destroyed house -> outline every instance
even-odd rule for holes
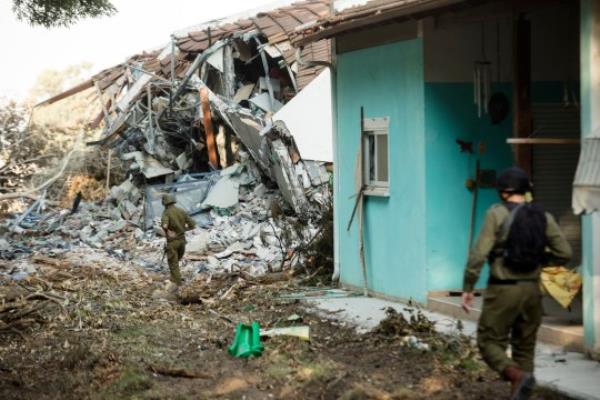
[[[530,172],[534,185],[533,197],[555,216],[575,252],[571,267],[579,267],[584,287],[567,310],[549,298],[544,299],[546,314],[539,338],[598,356],[600,348],[600,241],[599,192],[600,178],[598,53],[600,5],[592,0],[570,1],[336,0],[332,15],[304,28],[294,42],[300,48],[327,38],[332,40],[334,72],[334,182],[335,268],[343,285],[379,295],[427,304],[430,308],[464,317],[458,303],[468,251],[480,228],[487,208],[499,201],[495,188],[497,173],[515,163]],[[485,268],[478,287],[486,287],[487,273]]]
[[[219,171],[250,158],[265,178],[277,186],[290,207],[297,213],[305,212],[311,200],[323,200],[317,188],[329,182],[328,166],[332,162],[331,132],[330,41],[326,39],[315,42],[298,51],[291,46],[291,39],[298,27],[329,16],[330,0],[306,0],[259,13],[208,23],[172,35],[170,43],[156,50],[135,55],[123,63],[98,73],[87,81],[42,103],[49,104],[85,90],[95,92],[98,102],[98,115],[90,124],[91,128],[103,127],[101,137],[87,144],[109,151],[130,163],[132,184],[145,190],[145,224],[147,229],[161,211],[160,194],[171,191],[189,212],[198,212]],[[225,207],[238,200],[229,198],[219,205]],[[231,181],[230,193],[240,183]],[[120,202],[123,194],[114,193]]]

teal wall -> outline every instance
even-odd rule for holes
[[[359,257],[358,225],[356,219],[350,231],[346,230],[358,191],[356,166],[360,139],[360,106],[364,107],[366,117],[390,117],[390,197],[366,197],[364,237],[369,290],[390,296],[424,302],[429,291],[461,289],[465,263],[468,255],[468,239],[473,194],[465,187],[465,181],[475,175],[476,161],[479,156],[482,169],[492,169],[498,172],[514,164],[512,150],[505,140],[512,135],[512,84],[508,83],[495,83],[491,90],[505,93],[511,104],[510,114],[500,125],[492,125],[488,115],[478,118],[473,99],[473,82],[424,82],[423,44],[421,39],[413,39],[337,55],[335,91],[336,95],[336,181],[334,186],[336,202],[336,238],[339,248],[337,260],[340,266],[342,283],[358,287],[364,286]],[[555,81],[543,81],[532,84],[532,102],[562,102],[563,83]],[[499,201],[495,189],[481,189],[478,194],[474,235],[476,239],[487,208]],[[482,155],[461,153],[455,139],[471,142],[476,153],[480,142],[486,145]],[[479,287],[486,286],[487,267],[479,280]]]
[[[476,161],[479,156],[481,168],[499,171],[512,165],[513,158],[510,146],[506,144],[506,138],[512,135],[512,118],[510,114],[500,125],[492,125],[488,115],[478,118],[476,108],[473,102],[473,84],[466,83],[425,83],[426,164],[427,230],[427,255],[428,291],[455,289],[461,290],[464,268],[468,253],[468,241],[472,203],[472,192],[465,187],[465,180],[475,176]],[[478,193],[474,239],[478,232],[486,211],[489,206],[499,201],[495,190],[481,188]],[[461,153],[456,138],[473,143],[474,154]],[[492,92],[502,91],[512,103],[511,84],[498,84],[493,86]],[[481,142],[485,143],[486,150],[482,155],[477,154],[478,146]],[[480,287],[487,279],[487,271],[480,278]]]
[[[356,186],[356,165],[360,142],[360,107],[364,107],[365,117],[390,117],[389,147],[390,151],[390,182],[389,197],[365,197],[365,224],[364,235],[368,282],[372,291],[404,299],[411,298],[420,302],[426,302],[426,286],[425,181],[425,143],[422,39],[414,39],[341,54],[337,55],[336,98],[337,136],[335,149],[339,172],[337,178],[337,230],[339,237],[339,256],[342,283],[362,287],[363,281],[359,259],[358,225],[355,220],[349,232],[346,228],[355,202]]]

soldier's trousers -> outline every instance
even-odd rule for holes
[[[477,335],[477,342],[481,355],[490,368],[500,373],[508,366],[515,365],[526,371],[533,372],[536,338],[537,332],[540,325],[543,311],[541,302],[542,296],[538,282],[520,282],[515,284],[501,285],[489,285],[484,294],[483,307],[478,326]],[[507,356],[506,351],[509,344],[511,345],[512,359]]]
[[[179,266],[179,261],[182,259],[185,252],[185,245],[186,243],[184,239],[175,239],[167,242],[166,247],[166,254],[169,267],[170,271],[170,280],[176,284],[181,284],[181,276]]]

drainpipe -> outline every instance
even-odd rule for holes
[[[330,70],[331,88],[332,92],[331,96],[332,100],[331,104],[332,110],[332,114],[333,168],[334,173],[332,193],[333,199],[333,230],[334,252],[334,270],[331,278],[333,282],[338,282],[340,278],[340,263],[339,258],[340,254],[339,229],[336,223],[339,219],[338,196],[334,195],[338,192],[339,180],[339,169],[338,154],[335,145],[337,142],[337,93],[336,58],[336,38],[331,39],[331,59]]]

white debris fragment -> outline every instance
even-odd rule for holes
[[[220,209],[228,209],[239,203],[239,183],[236,178],[228,176],[223,176],[209,192],[206,198],[202,204],[202,208],[210,208],[212,207]]]

